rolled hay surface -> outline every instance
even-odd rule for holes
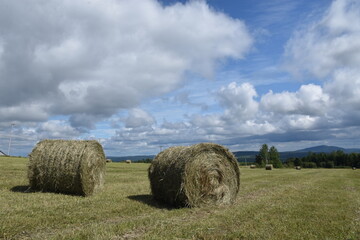
[[[267,164],[265,167],[266,170],[272,170],[273,169],[273,165],[271,164]]]
[[[301,166],[296,166],[295,169],[297,170],[301,170]]]
[[[207,205],[216,205],[229,204],[234,202],[240,187],[240,172],[237,161],[233,154],[227,149],[218,144],[208,143],[202,143],[187,147],[181,146],[168,148],[157,155],[150,166],[148,171],[152,194],[156,200],[178,207],[199,207]]]
[[[250,165],[251,170],[252,169],[255,169],[256,167],[256,165]]]
[[[98,142],[93,140],[89,141],[81,140],[43,140],[37,144],[29,156],[28,177],[31,189],[36,190],[46,191],[70,194],[86,196],[92,195],[100,191],[103,187],[104,183],[106,159],[102,146]]]
[[[125,163],[130,164],[133,162],[130,160],[126,160]]]

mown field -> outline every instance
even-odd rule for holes
[[[196,209],[173,209],[153,201],[151,196],[147,174],[148,164],[134,163],[136,164],[108,163],[105,188],[100,194],[88,198],[83,197],[41,192],[31,193],[25,192],[28,184],[26,174],[27,159],[0,157],[0,239],[199,239],[360,239],[360,170],[342,169],[304,169],[299,171],[292,169],[280,169],[269,171],[258,169],[241,168],[241,187],[237,201],[233,206],[211,207]]]

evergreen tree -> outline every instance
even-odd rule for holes
[[[281,168],[282,166],[282,162],[281,162],[279,153],[277,149],[273,146],[270,148],[268,155],[269,157],[269,162],[271,165],[272,163],[275,168]]]
[[[302,166],[302,160],[300,158],[296,157],[294,161],[294,165],[297,166]]]
[[[256,156],[256,163],[257,163],[259,167],[264,167],[268,162],[269,157],[268,148],[267,144],[263,144],[260,149],[259,151],[259,155]]]
[[[260,155],[256,155],[255,160],[257,166],[260,167],[264,167],[265,165],[265,163]]]

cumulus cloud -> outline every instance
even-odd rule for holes
[[[292,72],[299,73],[308,73],[320,79],[325,79],[322,89],[318,88],[317,92],[314,92],[303,98],[315,107],[314,110],[322,108],[324,113],[327,115],[326,121],[332,126],[358,126],[360,111],[359,107],[360,79],[360,2],[353,0],[335,0],[331,5],[322,18],[296,32],[288,42],[286,48],[285,56],[289,63],[288,67]],[[270,94],[264,97],[264,101],[277,98]],[[315,96],[318,100],[311,98],[311,96]],[[297,99],[293,97],[292,100]]]
[[[360,2],[356,0],[335,0],[322,18],[318,21],[312,23],[295,32],[291,39],[287,43],[285,52],[286,66],[292,73],[296,74],[307,73],[319,78],[329,77],[336,69],[345,67],[356,68],[360,65]]]
[[[332,116],[333,121],[338,123],[338,125],[351,126],[360,126],[360,71],[357,69],[338,69],[333,75],[332,81],[327,82],[324,86],[324,90],[331,96],[331,104],[332,108],[330,113],[328,114]]]
[[[15,133],[33,141],[43,138],[75,138],[98,131],[96,123],[119,113],[108,121],[112,124],[111,134],[116,132],[110,139],[99,139],[107,150],[123,155],[127,153],[145,154],[157,152],[160,146],[185,145],[203,141],[212,141],[233,146],[263,142],[302,141],[325,141],[329,139],[355,139],[359,137],[360,109],[360,44],[360,3],[354,0],[334,0],[323,15],[311,23],[307,22],[294,32],[285,47],[284,58],[287,70],[302,79],[322,80],[311,84],[307,82],[294,91],[278,91],[274,89],[262,94],[258,89],[259,82],[235,78],[222,83],[217,82],[217,89],[196,89],[204,86],[199,84],[173,92],[184,83],[183,79],[189,72],[204,77],[213,77],[217,64],[227,58],[241,59],[251,47],[252,39],[244,23],[210,8],[205,1],[192,1],[165,6],[154,0],[66,1],[59,2],[51,1],[42,2],[31,0],[26,8],[16,1],[0,2],[0,96],[0,127],[9,129],[3,133],[2,145],[6,146],[10,132],[10,122],[28,124],[23,128],[15,126]],[[143,108],[145,102],[155,96],[164,96],[161,108]],[[55,116],[64,120],[49,120]],[[196,77],[187,79],[193,81]]]
[[[296,149],[303,143],[333,144],[339,141],[351,142],[351,139],[358,139],[360,135],[358,129],[360,121],[360,60],[360,3],[355,0],[334,0],[324,14],[314,21],[310,22],[306,21],[299,30],[295,31],[286,44],[284,55],[287,69],[295,76],[305,79],[321,80],[314,83],[305,83],[294,91],[281,91],[271,90],[261,96],[252,83],[233,83],[220,87],[214,96],[218,105],[217,111],[190,115],[186,122],[166,122],[159,126],[155,125],[143,132],[146,136],[138,134],[135,130],[125,132],[149,147],[163,145],[167,143],[180,144],[190,144],[194,141],[214,141],[231,146],[258,144],[261,142],[286,143]],[[191,101],[190,95],[186,95],[186,102]],[[124,134],[118,139],[123,139]],[[209,108],[214,109],[214,105]]]
[[[96,121],[115,114],[121,109],[129,109],[135,107],[144,99],[166,93],[178,87],[185,72],[193,72],[208,77],[212,75],[219,60],[226,58],[242,58],[252,45],[252,39],[244,23],[211,9],[205,1],[193,1],[183,4],[179,3],[165,7],[155,0],[85,1],[41,1],[33,0],[25,3],[12,1],[0,2],[0,81],[3,85],[0,89],[0,100],[1,114],[7,114],[9,120],[32,121],[44,121],[48,116],[59,115],[70,116],[70,121],[73,127],[91,128]],[[24,107],[34,114],[23,114],[22,118],[17,118]]]
[[[52,138],[68,139],[77,138],[79,134],[79,132],[74,128],[68,125],[66,121],[60,120],[53,120],[42,123],[35,129],[36,136],[34,133],[34,135],[37,139]]]
[[[125,121],[125,127],[128,128],[132,128],[147,127],[152,125],[155,123],[155,119],[148,113],[145,111],[141,109],[133,109],[129,111],[129,115]]]
[[[227,109],[225,113],[225,118],[227,115],[230,119],[245,120],[253,119],[258,110],[258,103],[253,99],[258,96],[255,89],[250,83],[244,83],[238,86],[236,82],[232,82],[226,87],[222,87],[218,93],[220,102],[221,106],[222,105]]]
[[[311,84],[306,85],[302,85],[297,92],[288,92],[274,93],[270,91],[261,98],[261,105],[263,109],[269,112],[272,112],[284,114],[297,114],[304,115],[317,116],[325,114],[328,109],[329,103],[330,98],[328,94],[324,93],[322,87],[317,85]]]

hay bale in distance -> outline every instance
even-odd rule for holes
[[[295,169],[297,170],[301,170],[301,166],[296,166]]]
[[[178,207],[198,207],[208,205],[216,205],[229,204],[234,202],[240,187],[240,172],[237,161],[233,154],[227,149],[220,145],[212,143],[202,143],[187,147],[181,146],[168,148],[157,155],[150,166],[148,171],[152,194],[156,200]]]
[[[58,140],[43,140],[37,144],[29,156],[28,177],[31,189],[37,190],[64,193],[77,195],[88,196],[96,193],[102,189],[104,184],[105,167],[106,163],[105,156],[102,146],[96,141]]]
[[[255,169],[256,167],[256,165],[250,165],[251,170],[252,169]]]
[[[273,170],[273,165],[271,164],[266,164],[265,169],[266,170]]]
[[[125,163],[130,164],[133,162],[130,160],[126,160]]]
[[[356,167],[352,167],[353,170],[356,170]]]
[[[112,162],[112,160],[110,159],[106,159],[107,164],[108,163]]]

